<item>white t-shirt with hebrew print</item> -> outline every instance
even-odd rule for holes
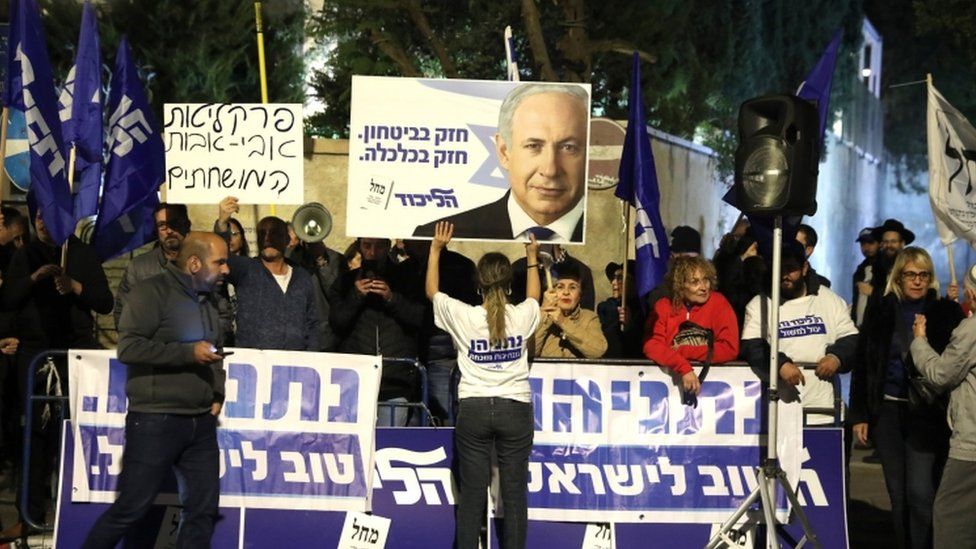
[[[529,367],[527,345],[534,333],[540,320],[540,305],[535,299],[529,298],[518,305],[507,305],[505,312],[506,344],[502,347],[490,347],[487,311],[481,306],[472,306],[439,292],[434,295],[433,306],[435,325],[450,334],[458,352],[457,359],[461,374],[458,390],[459,399],[475,397],[502,397],[524,402],[531,402],[531,394],[528,382]]]
[[[816,294],[786,301],[779,310],[779,350],[797,363],[816,363],[825,356],[827,347],[845,336],[858,334],[846,304],[843,299],[826,287],[821,286]],[[804,408],[820,408],[829,409],[834,406],[834,393],[832,381],[824,381],[817,378],[812,369],[804,369],[804,384],[798,385],[799,396]],[[771,303],[768,297],[756,296],[747,304],[742,335],[743,340],[761,338],[761,299],[767,299],[767,305]],[[807,419],[807,424],[828,424],[834,420],[830,414],[810,414]],[[788,395],[792,388],[781,380],[779,386],[785,399],[789,400]]]

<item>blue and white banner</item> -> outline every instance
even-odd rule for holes
[[[660,522],[703,523],[724,521],[756,486],[755,471],[763,456],[766,429],[760,382],[749,369],[713,367],[702,387],[697,407],[685,406],[671,375],[658,367],[613,366],[576,363],[542,363],[534,365],[530,375],[536,426],[534,445],[529,465],[529,515],[531,519],[582,522]],[[778,454],[793,486],[799,479],[802,438],[802,410],[797,403],[780,403]],[[787,508],[785,496],[780,498],[776,508],[784,520]]]
[[[346,234],[367,237],[432,237],[433,223],[447,219],[455,225],[454,238],[472,240],[516,240],[530,226],[546,227],[555,233],[548,240],[582,243],[585,217],[590,85],[584,84],[430,79],[357,76],[352,78]],[[499,128],[500,113],[505,104],[508,124]]]
[[[355,355],[234,349],[234,355],[224,362],[227,370],[226,398],[217,434],[220,450],[221,506],[278,509],[369,511],[374,460],[374,432],[377,398],[381,373],[380,357]],[[126,366],[115,358],[115,351],[74,351],[70,351],[70,404],[73,421],[74,451],[72,501],[113,502],[124,443]]]

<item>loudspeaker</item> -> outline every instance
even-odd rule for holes
[[[317,202],[312,202],[299,207],[295,212],[292,219],[292,225],[298,239],[310,243],[320,242],[325,239],[332,229],[332,218],[330,212],[321,204]]]
[[[745,213],[780,215],[813,215],[817,210],[816,195],[820,147],[819,142],[819,115],[813,104],[796,96],[784,95],[771,95],[747,100],[740,107],[738,120],[739,144],[735,156],[735,189],[738,208]]]

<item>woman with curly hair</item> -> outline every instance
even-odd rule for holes
[[[716,270],[710,262],[700,257],[684,257],[672,258],[665,280],[668,295],[655,303],[648,319],[648,336],[644,344],[644,354],[651,360],[672,370],[681,377],[681,384],[686,393],[699,394],[700,382],[689,361],[706,361],[711,351],[711,363],[719,363],[735,360],[739,351],[739,330],[735,313],[727,300],[719,293],[713,290],[716,284]],[[708,342],[709,332],[713,343]]]

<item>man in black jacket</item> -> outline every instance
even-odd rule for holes
[[[394,263],[388,258],[391,245],[389,239],[361,238],[357,241],[362,258],[361,266],[346,273],[336,281],[334,288],[336,302],[331,305],[330,321],[340,341],[339,353],[382,355],[386,357],[415,359],[418,355],[418,334],[423,325],[425,308],[420,296],[422,288],[418,272],[408,265]],[[379,400],[405,402],[414,397],[418,386],[413,368],[387,362],[384,366],[380,389]],[[381,425],[405,425],[407,420],[407,408],[397,408],[395,417],[384,416],[382,408],[377,422]]]
[[[223,239],[214,234],[191,232],[186,238],[175,263],[166,264],[164,272],[136,285],[121,316],[118,358],[128,366],[126,393],[129,401],[118,499],[96,522],[83,546],[87,548],[113,548],[131,527],[149,510],[164,480],[172,470],[177,474],[183,508],[177,542],[177,547],[209,547],[217,514],[219,493],[219,459],[216,435],[217,418],[223,402],[225,376],[219,346],[218,314],[213,293],[227,275],[228,248]]]
[[[38,210],[35,219],[36,238],[15,252],[4,278],[1,294],[4,309],[15,312],[14,334],[20,341],[17,372],[18,396],[26,395],[27,369],[36,356],[49,349],[90,349],[99,347],[95,338],[93,313],[108,314],[112,310],[113,298],[101,263],[91,248],[72,235],[67,242],[66,269],[61,266],[62,249],[54,243]],[[36,523],[43,523],[50,475],[57,453],[60,423],[42,420],[50,416],[38,405],[35,416],[39,421],[33,428],[30,475],[30,501],[19,505],[22,515],[28,514]],[[54,368],[47,368],[45,374],[38,375],[38,379],[46,379],[51,393],[67,394],[66,379],[67,366],[63,356],[54,360]],[[0,538],[15,537],[22,532],[20,523],[0,533]]]

